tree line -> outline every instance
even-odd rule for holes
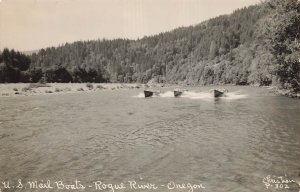
[[[269,85],[276,82],[279,86],[299,92],[299,49],[300,3],[296,0],[270,0],[259,4],[236,10],[231,15],[223,15],[206,21],[194,26],[183,27],[164,33],[135,40],[122,39],[108,40],[81,41],[64,44],[58,47],[50,47],[40,50],[29,57],[29,66],[25,63],[21,68],[6,59],[0,59],[0,82],[26,81],[35,82],[41,81],[48,82],[123,82],[127,83],[136,82],[145,83],[149,82],[168,83],[179,83],[200,85],[217,84],[229,84],[246,85],[250,84]],[[11,75],[8,69],[16,72],[15,78],[11,79],[3,76]],[[17,58],[15,51],[4,50],[2,54],[9,52]]]

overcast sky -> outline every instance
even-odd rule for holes
[[[101,39],[126,38],[135,39],[139,37],[147,36],[170,30],[182,26],[186,26],[193,25],[210,18],[223,14],[231,13],[235,9],[258,3],[261,0],[0,0],[0,49],[5,47],[12,48],[22,51],[33,50],[50,46],[55,46],[67,42],[71,42],[79,40],[86,40]]]

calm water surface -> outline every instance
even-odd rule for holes
[[[62,181],[69,183],[79,180],[84,184],[90,184],[94,181],[100,180],[107,183],[118,183],[133,180],[143,183],[151,182],[160,186],[165,185],[170,181],[181,183],[203,184],[207,189],[194,191],[220,192],[225,191],[239,192],[262,191],[299,191],[295,189],[284,190],[266,189],[262,181],[267,175],[284,176],[290,179],[294,179],[300,171],[300,100],[276,96],[270,93],[268,89],[245,87],[227,87],[230,92],[227,97],[215,100],[207,91],[211,88],[193,88],[181,98],[173,98],[171,92],[166,92],[159,97],[147,99],[141,97],[141,90],[120,90],[86,93],[22,97],[0,98],[0,180],[15,182],[19,179],[23,181],[41,180]],[[178,191],[161,187],[158,191]],[[57,191],[44,189],[39,191]],[[18,191],[32,191],[23,189]],[[125,189],[119,191],[133,191]]]

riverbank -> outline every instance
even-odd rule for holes
[[[282,96],[286,96],[287,97],[300,99],[300,93],[293,93],[292,91],[288,90],[283,90],[279,89],[275,91],[278,92],[276,93]]]
[[[278,87],[274,86],[269,86],[271,87],[266,87],[271,90],[274,94],[287,97],[300,99],[300,93],[295,93],[290,90],[280,89]]]
[[[170,87],[172,85],[166,84],[149,84],[151,85],[146,84],[134,83],[130,84],[122,83],[49,83],[45,84],[37,83],[9,83],[5,84],[0,84],[0,97],[28,96],[39,95],[57,94],[80,93],[100,91],[118,90],[122,89],[126,90],[127,89],[148,89],[146,88],[155,89],[165,87]],[[268,89],[275,94],[288,97],[295,98],[300,98],[300,93],[296,94],[291,92],[291,91],[279,89],[275,86],[267,86],[262,88]],[[173,86],[193,87],[194,86],[182,85],[173,85]]]
[[[137,89],[146,88],[145,84],[132,84],[110,83],[49,83],[45,84],[37,83],[9,83],[7,84],[0,84],[0,96],[6,97],[15,96],[28,96],[37,95],[58,94],[75,93],[86,92],[103,91],[107,90],[130,89]],[[162,86],[160,85],[151,85],[154,86]]]

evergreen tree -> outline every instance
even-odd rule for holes
[[[269,26],[270,30],[269,37],[271,41],[271,45],[272,47],[271,51],[275,57],[277,62],[276,73],[281,84],[282,88],[290,90],[294,92],[300,92],[300,1],[296,0],[273,0],[268,2],[269,7],[273,10]]]

